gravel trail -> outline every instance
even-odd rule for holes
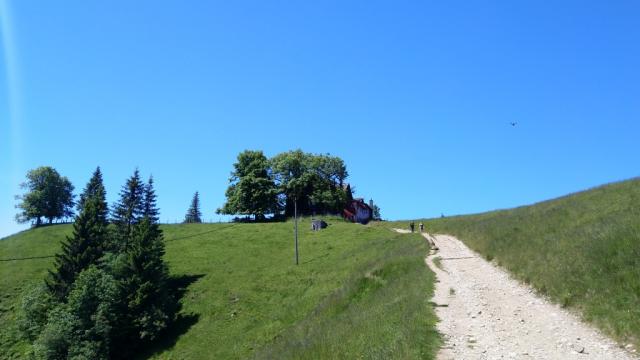
[[[606,359],[628,360],[639,359],[630,346],[626,351],[591,326],[581,322],[578,317],[538,296],[528,287],[511,278],[505,271],[489,263],[452,236],[422,234],[439,250],[433,251],[425,260],[437,276],[435,294],[433,299],[439,319],[438,330],[445,336],[445,343],[437,358],[441,360],[458,359]],[[441,269],[433,262],[436,257],[440,257]]]

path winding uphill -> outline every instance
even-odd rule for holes
[[[581,322],[578,317],[538,296],[529,288],[513,279],[506,273],[477,255],[456,238],[444,235],[431,236],[422,234],[440,250],[431,252],[426,261],[437,275],[438,280],[433,301],[437,305],[436,312],[441,321],[437,328],[445,336],[445,345],[438,355],[438,359],[582,359],[639,359],[636,355],[621,348],[592,327]],[[441,269],[433,262],[436,257],[440,258]]]

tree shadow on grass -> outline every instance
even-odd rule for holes
[[[200,315],[193,313],[187,314],[181,313],[182,307],[182,299],[190,285],[194,283],[204,276],[202,273],[195,275],[188,275],[172,276],[169,280],[169,290],[176,302],[176,317],[174,321],[158,339],[139,350],[136,358],[144,359],[158,354],[175,346],[179,338],[184,334],[195,324],[199,321]]]

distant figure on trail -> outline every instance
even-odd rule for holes
[[[412,233],[414,232],[414,228],[415,226],[414,222],[411,222],[410,225],[410,229]]]
[[[420,230],[421,234],[424,230],[424,225],[422,222],[419,224]]]

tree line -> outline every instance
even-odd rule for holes
[[[43,166],[29,171],[26,176],[26,181],[20,184],[21,188],[28,191],[24,194],[15,197],[21,202],[15,207],[20,210],[15,218],[18,223],[26,223],[31,221],[35,227],[40,226],[46,223],[50,224],[59,219],[69,219],[75,216],[74,205],[78,207],[80,213],[84,202],[85,193],[80,194],[80,199],[78,203],[75,202],[73,193],[74,187],[67,177],[61,176],[56,169],[48,166]],[[196,191],[183,223],[202,223],[202,214],[200,210],[199,193]]]
[[[246,150],[238,155],[229,179],[229,185],[225,192],[226,202],[216,210],[217,214],[243,216],[258,221],[265,220],[268,215],[278,218],[285,218],[293,216],[295,207],[300,215],[330,214],[341,214],[346,205],[353,201],[353,190],[346,180],[349,175],[345,163],[341,158],[327,154],[318,154],[306,153],[300,150],[287,151],[267,159],[262,151]],[[22,202],[16,206],[21,210],[15,217],[21,223],[32,221],[35,226],[40,226],[45,218],[50,225],[55,219],[74,217],[74,205],[73,186],[69,180],[50,167],[41,167],[28,172],[27,181],[20,185],[27,193],[18,197]],[[184,223],[202,223],[199,192],[195,192],[184,219]],[[373,205],[374,218],[380,219],[379,206]],[[82,194],[77,207],[80,211],[83,201]]]
[[[158,211],[152,176],[145,184],[137,169],[121,189],[118,200],[109,211],[101,172],[98,166],[77,202],[78,214],[75,218],[72,235],[67,237],[55,259],[54,265],[42,285],[34,288],[24,297],[18,321],[22,336],[32,344],[32,356],[37,359],[87,359],[130,358],[139,347],[157,338],[175,319],[177,303],[168,288],[169,270],[163,259],[164,251],[163,233],[158,224]]]

